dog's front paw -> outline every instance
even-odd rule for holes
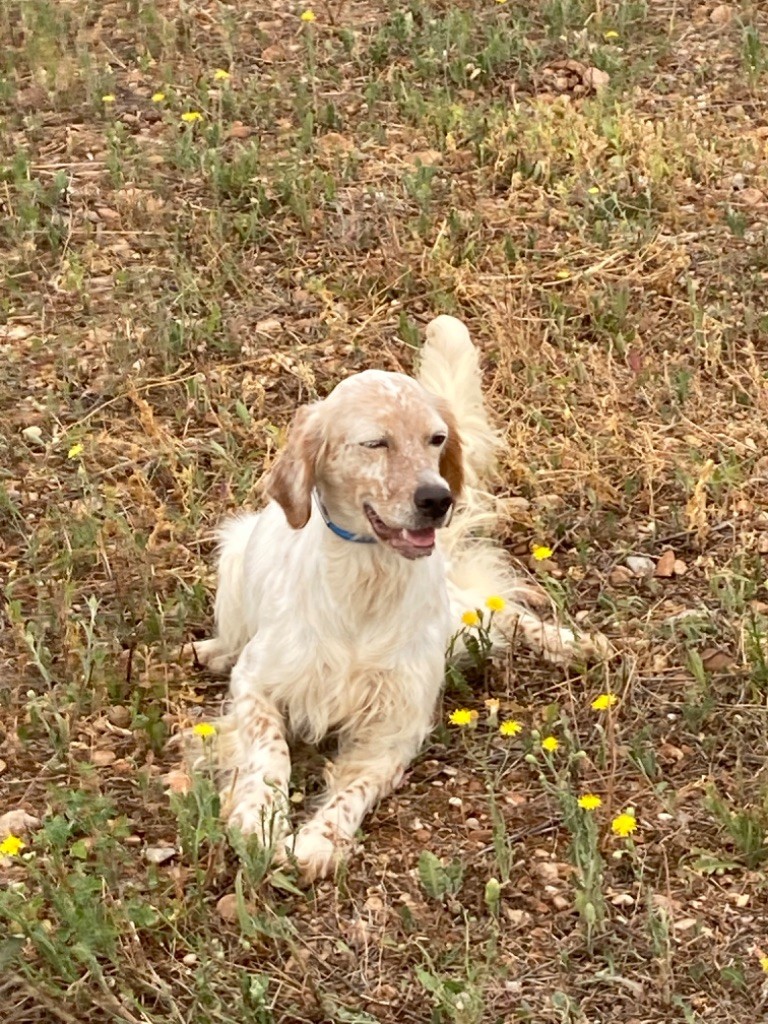
[[[296,866],[302,883],[307,885],[317,880],[333,874],[338,864],[342,861],[349,850],[350,842],[330,838],[326,830],[304,827],[293,836],[289,836],[283,841],[280,859]]]
[[[262,792],[249,792],[235,796],[230,807],[224,809],[228,826],[236,828],[244,835],[256,835],[261,843],[265,846],[277,845],[289,832],[289,823],[285,813],[280,804],[279,793],[276,801],[274,792],[269,791]]]
[[[214,675],[227,675],[237,661],[238,655],[228,650],[219,638],[191,641],[181,646],[177,653],[177,661],[191,661],[195,666],[206,669]]]

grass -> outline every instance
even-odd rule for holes
[[[716,25],[701,4],[579,0],[317,4],[315,21],[253,4],[23,0],[0,10],[0,356],[0,579],[0,812],[21,811],[23,848],[0,859],[0,998],[8,1024],[319,1022],[734,1022],[764,1015],[768,852],[766,511],[768,387],[765,275],[766,138],[757,101],[768,83],[768,21],[759,4],[742,3]],[[539,578],[566,616],[611,636],[618,658],[587,672],[553,670],[520,652],[487,664],[480,635],[473,670],[451,676],[436,732],[400,791],[366,821],[363,847],[336,878],[302,894],[289,873],[270,873],[259,849],[220,827],[217,796],[204,772],[186,793],[170,738],[218,711],[225,687],[177,663],[176,646],[211,627],[212,529],[222,515],[249,502],[297,404],[327,393],[341,376],[370,365],[409,370],[426,321],[438,311],[462,315],[482,349],[489,399],[507,437],[497,487],[509,503],[500,541]],[[633,575],[626,558],[645,555],[653,569],[668,550],[669,575]],[[299,761],[295,798],[310,800],[318,763]],[[632,808],[638,831],[615,836],[610,822]],[[447,721],[457,706],[478,712],[464,728]],[[590,67],[611,76],[599,93],[590,88]],[[610,691],[619,702],[599,712],[590,703]],[[501,737],[498,723],[514,718],[524,729]],[[589,812],[577,800],[589,792],[603,801]],[[531,562],[536,544],[555,553]]]

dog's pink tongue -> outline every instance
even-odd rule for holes
[[[404,529],[403,534],[406,540],[415,547],[431,547],[435,542],[435,528],[427,528],[429,529],[413,530]]]

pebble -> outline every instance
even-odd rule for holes
[[[643,577],[652,576],[656,567],[653,559],[647,556],[629,556],[626,560],[627,567],[637,576]]]

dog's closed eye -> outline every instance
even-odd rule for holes
[[[384,437],[379,439],[375,439],[368,441],[360,442],[361,446],[368,449],[385,449],[389,447],[389,442]]]

